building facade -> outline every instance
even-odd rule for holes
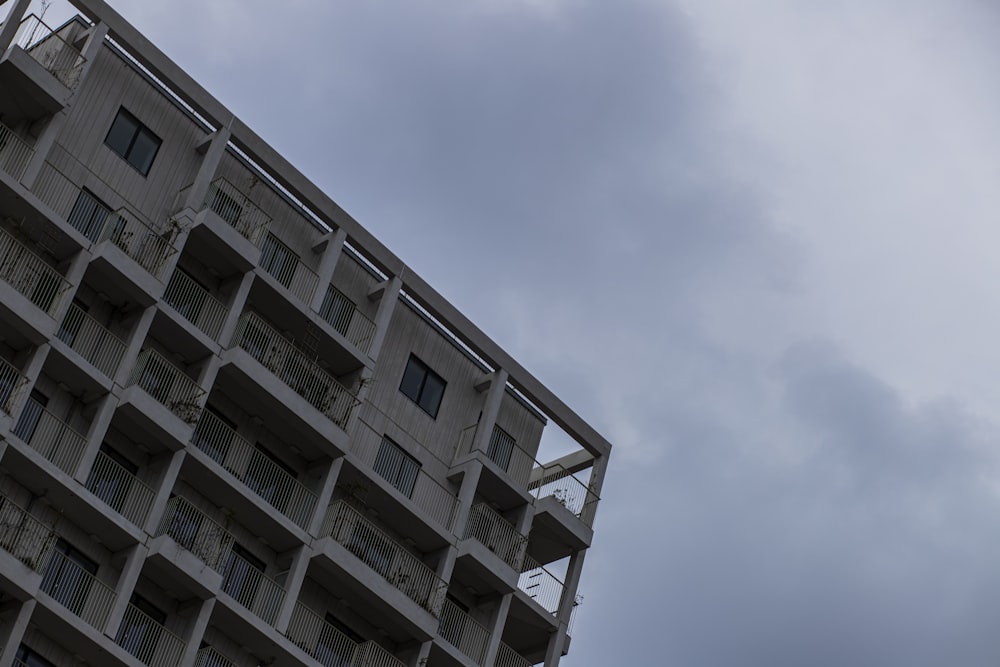
[[[577,591],[611,445],[101,0],[72,0],[79,16],[54,30],[28,12],[29,0],[8,0],[0,40],[0,665],[495,667],[555,666],[569,649]],[[536,460],[545,427],[565,432],[576,448],[547,463]]]

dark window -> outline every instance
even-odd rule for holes
[[[418,473],[421,466],[417,460],[388,438],[383,438],[374,466],[375,471],[402,493],[408,497],[412,495]]]
[[[337,332],[346,337],[356,308],[354,302],[330,285],[318,312]]]
[[[91,192],[84,188],[79,192],[69,216],[68,221],[71,225],[92,242],[96,242],[100,237],[101,232],[111,212],[111,208],[99,199]]]
[[[400,386],[400,391],[416,403],[431,416],[436,418],[442,399],[446,384],[442,378],[431,370],[415,356],[411,355],[407,364]]]
[[[105,144],[122,157],[145,176],[149,171],[161,144],[161,140],[124,108],[120,108],[118,113],[105,140]]]
[[[121,513],[126,501],[131,485],[129,476],[134,477],[138,474],[138,466],[116,450],[103,443],[99,450],[111,461],[95,463],[87,480],[87,488],[96,496],[117,512]]]
[[[85,607],[93,579],[97,571],[97,563],[87,557],[66,541],[60,538],[53,548],[41,582],[41,589],[56,601],[69,609],[75,614],[79,615]]]
[[[18,649],[15,656],[20,665],[27,667],[55,667],[54,663],[44,658],[39,654],[28,646],[21,644]]]
[[[48,403],[48,397],[36,389],[32,389],[28,400],[24,407],[13,433],[26,443],[30,444]],[[61,428],[51,435],[55,441],[54,445],[58,447]]]
[[[259,265],[286,288],[290,287],[295,272],[298,256],[286,245],[269,233],[264,239],[261,246],[261,253]]]
[[[161,635],[166,618],[166,613],[145,598],[137,594],[133,594],[130,600],[131,605],[141,613],[127,612],[122,622],[116,638],[116,643],[145,664],[150,664]]]
[[[317,644],[314,656],[318,662],[326,667],[345,667],[351,664],[352,659],[353,647],[350,643],[342,641],[333,633],[321,632]],[[344,636],[356,644],[360,644],[364,641],[363,637],[328,612],[325,616],[326,622]]]

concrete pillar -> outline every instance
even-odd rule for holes
[[[48,353],[51,348],[49,344],[43,344],[26,353],[27,357],[23,367],[22,373],[26,378],[26,382],[21,389],[11,396],[8,403],[8,410],[13,419],[13,424],[17,423],[20,410],[25,403],[43,368]]]
[[[376,360],[385,339],[390,321],[402,287],[402,281],[400,277],[396,276],[378,286],[369,293],[369,299],[380,301],[374,322],[375,330],[369,352],[369,357]]]
[[[72,257],[64,277],[72,287],[63,294],[55,310],[51,315],[56,322],[62,322],[72,302],[75,292],[81,284],[83,277],[92,258],[91,253],[86,250],[82,250]]]
[[[309,305],[312,310],[318,313],[323,302],[327,291],[327,286],[331,283],[337,262],[341,254],[347,235],[345,229],[339,228],[334,232],[326,234],[322,241],[313,249],[323,253],[317,270],[318,282],[318,288],[314,293],[312,301]]]
[[[493,374],[478,424],[471,451],[488,451],[489,444],[500,409],[509,375],[504,369],[498,369]]]
[[[27,628],[36,603],[34,599],[19,603],[13,600],[9,604],[17,605],[17,609],[10,621],[4,623],[0,635],[0,645],[4,648],[0,652],[0,665],[13,665],[16,652],[22,641],[23,636]]]
[[[487,647],[483,664],[486,665],[494,665],[508,615],[513,594],[508,593],[502,596],[499,602],[492,611],[489,627],[490,633],[490,638]]]
[[[136,363],[156,312],[156,306],[154,305],[146,308],[140,317],[127,341],[127,346],[114,380],[120,386],[125,387]]]
[[[104,43],[105,38],[109,32],[109,28],[107,24],[100,22],[94,26],[87,38],[83,48],[81,54],[85,60],[79,76],[78,83],[70,96],[69,105],[72,105],[73,101],[83,87],[82,85],[97,57]]]
[[[193,665],[203,637],[209,623],[215,604],[215,597],[202,601],[197,599],[195,603],[199,605],[199,609],[188,624],[183,633],[182,638],[185,644],[185,650],[178,664],[183,665]]]
[[[307,545],[303,545],[296,550],[284,584],[286,593],[282,607],[276,618],[274,626],[278,632],[284,634],[291,619],[294,608],[299,596],[313,553],[312,549]]]
[[[5,53],[12,42],[20,24],[28,10],[31,0],[15,0],[14,4],[11,8],[5,21],[0,28],[0,51]]]
[[[91,423],[87,433],[86,445],[73,476],[76,480],[85,485],[90,471],[119,402],[116,394],[110,393],[101,398],[101,404],[97,409],[95,416]]]
[[[576,597],[586,553],[586,549],[575,553],[571,556],[566,575],[563,592],[556,616],[559,622],[558,629],[550,638],[546,649],[544,667],[556,667],[562,654],[570,618],[576,602]]]
[[[464,536],[465,528],[469,514],[474,501],[482,471],[482,464],[477,461],[472,461],[467,464],[466,470],[459,490],[457,515],[454,522],[453,532],[460,540]]]
[[[167,503],[178,476],[185,457],[185,449],[171,453],[169,460],[164,468],[158,481],[154,486],[156,493],[149,512],[144,528],[145,532],[150,535],[154,535],[161,519]]]
[[[228,316],[221,330],[219,341],[223,349],[228,349],[233,335],[236,330],[240,317],[243,313],[255,276],[252,270],[244,275],[230,302]]]
[[[336,484],[345,459],[340,457],[331,461],[323,476],[321,487],[317,495],[317,505],[307,531],[313,537],[319,537]]]
[[[229,127],[223,127],[216,130],[211,136],[205,146],[204,156],[198,172],[187,194],[186,201],[182,202],[181,210],[189,209],[193,212],[202,209],[207,197],[211,183],[214,179],[220,163],[225,153],[231,134]]]
[[[407,667],[425,667],[429,661],[429,656],[432,645],[432,640],[421,643],[419,650],[415,651],[408,661],[407,663]]]
[[[121,623],[131,596],[141,572],[148,550],[144,544],[137,544],[129,549],[115,588],[116,599],[107,620],[105,631],[109,636],[114,637]]]

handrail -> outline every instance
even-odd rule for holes
[[[51,529],[7,497],[0,495],[0,547],[19,560],[35,572],[41,572],[47,561],[48,553],[56,538]]]
[[[355,303],[330,283],[318,313],[332,328],[343,336],[365,354],[369,354],[376,329],[375,323],[362,312]]]
[[[236,663],[212,646],[206,646],[201,649],[197,653],[193,667],[238,667]]]
[[[185,645],[183,640],[147,614],[131,603],[127,603],[115,642],[148,667],[175,667],[180,664]]]
[[[0,169],[12,177],[15,181],[19,181],[22,177],[35,152],[33,148],[12,130],[0,122]]]
[[[247,311],[241,317],[231,340],[230,348],[241,347],[297,393],[342,429],[346,428],[352,411],[359,403],[358,399],[333,376],[297,348],[264,319],[253,311]]]
[[[492,633],[449,599],[445,599],[438,629],[438,635],[444,639],[477,664],[482,665],[490,639]]]
[[[71,286],[60,273],[37,254],[21,243],[6,230],[0,228],[0,278],[51,317],[56,311],[63,295]]]
[[[182,316],[213,340],[217,340],[228,315],[228,308],[182,269],[178,268],[172,273],[162,299]]]
[[[127,343],[109,330],[75,303],[71,303],[62,323],[55,336],[76,352],[108,378],[114,378],[127,348]]]
[[[478,503],[471,508],[464,535],[465,539],[475,539],[484,545],[512,568],[519,571],[523,562],[528,541],[527,537],[519,532],[515,526],[486,503]]]
[[[86,484],[88,490],[117,512],[137,526],[143,526],[155,497],[155,491],[119,463],[102,451],[98,451]]]
[[[558,503],[575,515],[588,527],[592,527],[593,521],[600,498],[590,487],[558,463],[552,463],[541,466],[533,472],[528,488],[537,500],[551,496]]]
[[[69,89],[75,89],[79,83],[81,73],[86,60],[80,51],[70,45],[36,16],[32,14],[23,19],[13,41]]]
[[[201,411],[201,399],[205,392],[196,382],[152,348],[147,348],[140,353],[126,386],[137,385],[187,423],[194,423],[198,418]]]
[[[86,447],[86,437],[71,427],[48,410],[39,402],[29,397],[11,433],[34,449],[68,475],[74,474]]]
[[[254,245],[259,247],[262,237],[273,219],[265,212],[237,187],[223,177],[218,177],[210,184],[204,201],[199,204],[198,212],[209,209]],[[178,197],[181,202],[187,200],[187,194],[194,185],[190,184],[181,190]]]
[[[161,278],[168,257],[176,253],[176,249],[169,240],[157,232],[134,212],[123,207],[108,215],[95,243],[109,241],[121,250],[155,278]]]
[[[531,667],[532,663],[515,651],[505,643],[500,641],[494,665],[494,667]]]
[[[319,614],[300,602],[295,602],[285,636],[309,656],[319,660],[333,660],[323,664],[351,665],[357,644],[340,630],[329,623]]]
[[[317,502],[317,495],[260,451],[212,412],[204,411],[191,439],[193,445],[208,455],[211,459],[255,494],[303,529],[307,529]]]
[[[114,590],[59,550],[52,550],[42,577],[41,590],[94,628],[103,631],[116,598]]]
[[[478,424],[474,424],[462,430],[459,437],[459,445],[456,449],[457,456],[473,453],[479,451],[510,477],[514,482],[517,488],[526,489],[530,479],[532,470],[538,463],[534,457],[516,443],[515,438],[495,424],[485,450],[476,450],[476,436],[478,429]]]
[[[358,645],[351,667],[405,667],[405,663],[392,654],[386,649],[375,641],[369,640]]]
[[[14,366],[0,357],[0,410],[11,417],[21,393],[28,383],[28,379]]]
[[[261,240],[261,253],[258,265],[303,304],[309,305],[318,283],[318,275],[303,262],[297,253],[293,251],[275,235],[269,232]]]
[[[564,590],[564,583],[557,577],[551,573],[529,555],[525,555],[517,587],[531,598],[550,614],[557,614]]]
[[[435,616],[439,616],[448,586],[432,569],[357,510],[339,499],[330,506],[321,535],[331,537],[405,595]]]
[[[221,572],[236,538],[222,526],[181,495],[170,498],[156,531],[155,536],[166,535],[180,546],[193,554],[209,567]]]
[[[237,553],[231,550],[222,571],[223,576],[222,591],[240,605],[269,624],[274,622],[284,600],[286,592],[280,584]]]

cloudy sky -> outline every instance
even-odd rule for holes
[[[1000,296],[995,275],[1000,264],[1000,99],[996,82],[1000,4],[971,0],[612,0],[234,0],[112,1],[114,6],[617,445],[582,586],[584,598],[567,667],[664,664],[673,667],[983,667],[1000,663]]]

